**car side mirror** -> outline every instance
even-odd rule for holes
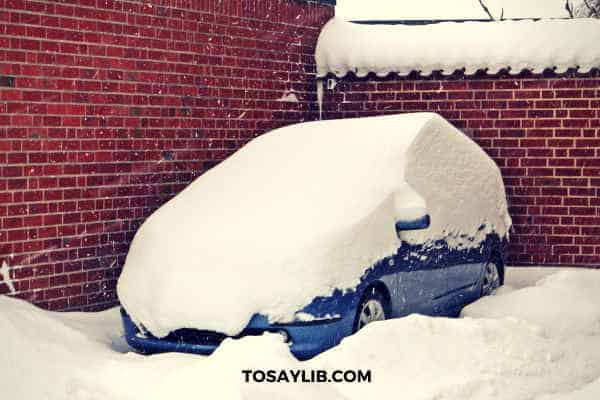
[[[427,229],[430,225],[430,216],[427,214],[416,218],[409,218],[411,219],[404,218],[396,222],[396,230],[399,236],[401,231],[405,231]]]

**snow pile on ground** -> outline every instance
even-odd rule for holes
[[[71,383],[76,391],[75,377],[96,363],[118,355],[111,348],[113,341],[120,342],[120,331],[118,313],[114,311],[95,314],[74,313],[70,314],[49,313],[35,308],[27,303],[0,296],[0,340],[2,347],[0,354],[0,390],[3,398],[22,399],[50,398],[55,399],[66,397],[71,391]]]
[[[539,400],[596,400],[600,398],[600,378],[593,382],[584,386],[581,388],[569,393],[561,393],[550,395],[544,395],[539,398]]]
[[[483,298],[475,304],[468,307],[463,311],[464,316],[480,318],[506,318],[510,317],[528,321],[556,335],[561,335],[566,337],[579,335],[600,336],[600,301],[595,303],[589,300],[600,295],[600,279],[591,279],[587,282],[581,277],[588,275],[593,277],[595,273],[584,274],[578,273],[558,273],[545,278],[537,282],[536,286],[523,290],[510,291],[510,287],[500,288],[500,295]],[[557,299],[544,307],[539,306],[549,299]]]
[[[146,357],[131,353],[121,353],[122,344],[117,337],[120,331],[117,309],[97,314],[57,314],[43,311],[23,302],[0,297],[0,387],[3,398],[15,400],[45,399],[50,400],[109,400],[207,398],[260,400],[268,398],[289,399],[405,399],[568,400],[597,400],[600,395],[600,271],[564,270],[508,269],[507,285],[494,296],[480,300],[467,308],[460,319],[433,318],[414,315],[405,318],[375,323],[343,341],[341,345],[309,361],[299,362],[292,357],[278,334],[227,341],[210,357],[178,354],[166,354]],[[372,371],[372,383],[306,384],[245,383],[241,370],[268,370],[359,369]]]
[[[162,337],[179,328],[193,328],[238,334],[256,312],[266,315],[273,321],[292,321],[296,313],[316,297],[330,295],[333,289],[355,288],[366,268],[395,252],[400,244],[395,227],[397,219],[416,207],[430,212],[431,228],[402,236],[404,240],[421,243],[455,234],[460,245],[476,246],[493,230],[503,237],[510,225],[501,175],[497,167],[481,148],[441,117],[430,112],[369,118],[311,122],[278,129],[255,139],[228,159],[200,177],[150,217],[137,232],[130,249],[118,286],[119,298],[132,319],[157,336]]]
[[[493,74],[508,68],[510,73],[517,74],[526,69],[539,74],[546,69],[554,69],[559,73],[575,67],[582,74],[600,66],[600,20],[593,19],[562,20],[443,23],[419,26],[395,25],[366,25],[353,23],[334,18],[323,28],[318,41],[316,52],[317,73],[320,78],[332,73],[341,78],[351,72],[362,78],[372,72],[380,76],[396,73],[403,76],[415,71],[426,77],[436,70],[448,76],[458,70],[464,70],[465,74],[471,75],[480,70]]]

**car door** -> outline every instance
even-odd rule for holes
[[[440,259],[440,268],[437,279],[442,281],[443,290],[437,293],[433,300],[434,304],[434,313],[437,315],[452,315],[465,305],[474,300],[477,296],[475,290],[481,273],[483,260],[485,257],[485,243],[476,243],[468,239],[461,241],[462,245],[449,245],[447,238],[440,245],[439,257]],[[451,243],[457,243],[453,239]]]
[[[446,291],[440,276],[441,273],[438,260],[432,250],[421,244],[415,245],[403,242],[396,255],[395,260],[399,267],[395,275],[396,289],[397,287],[396,296],[401,305],[397,308],[401,311],[399,316],[417,313],[428,315],[435,315],[434,308],[435,304],[434,299]]]
[[[453,315],[460,308],[475,298],[467,292],[475,287],[481,271],[481,255],[480,247],[466,247],[460,248],[449,246],[448,240],[439,240],[433,243],[413,245],[404,242],[397,252],[396,261],[400,266],[396,275],[396,294],[399,298],[398,303],[403,315],[418,313],[426,315]]]

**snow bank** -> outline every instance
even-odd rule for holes
[[[25,302],[0,296],[0,341],[2,348],[0,355],[0,392],[3,398],[20,399],[35,399],[46,398],[55,399],[66,398],[65,393],[78,369],[87,369],[96,358],[104,359],[107,354],[115,354],[110,349],[113,342],[117,342],[120,330],[118,310],[91,315],[79,314],[61,314],[42,311]],[[64,369],[56,366],[66,366],[72,370],[65,374]],[[63,398],[55,392],[56,388],[62,393]]]
[[[479,301],[467,309],[463,318],[453,319],[414,316],[372,324],[334,348],[307,362],[299,362],[293,358],[279,334],[225,341],[211,357],[180,354],[165,354],[148,357],[115,352],[111,344],[120,333],[117,310],[96,314],[60,314],[43,311],[21,301],[0,297],[0,392],[4,398],[15,400],[45,399],[50,400],[109,400],[203,398],[238,400],[286,399],[349,400],[404,398],[414,400],[438,399],[451,400],[597,400],[600,388],[600,337],[592,322],[598,320],[597,306],[600,302],[600,271],[558,271],[535,282],[541,273],[535,270],[509,268],[507,272],[507,288],[496,295]],[[241,370],[267,370],[360,369],[372,371],[372,383],[308,384],[245,384]],[[588,322],[579,314],[578,307],[587,311]],[[572,313],[561,307],[562,302],[570,304]],[[521,298],[525,303],[515,304],[515,297]],[[564,328],[568,323],[572,326],[567,333]]]
[[[567,336],[586,335],[600,336],[600,280],[598,271],[566,271],[551,275],[540,280],[534,286],[524,290],[509,291],[500,295],[485,298],[472,305],[466,307],[463,311],[463,316],[482,318],[497,318],[512,317],[530,322],[555,335]],[[590,302],[593,298],[598,298],[598,302]],[[549,303],[547,299],[556,299]]]
[[[156,389],[151,399],[161,400],[168,399],[190,399],[207,397],[216,399],[239,400],[259,400],[270,399],[303,400],[307,399],[322,400],[346,400],[333,385],[325,384],[297,383],[292,385],[283,383],[244,383],[241,370],[261,370],[270,369],[290,371],[305,368],[290,354],[288,346],[282,341],[281,335],[267,334],[260,337],[248,337],[243,340],[226,340],[215,352],[210,358],[178,369],[167,376]]]
[[[356,286],[365,269],[377,261],[394,253],[400,244],[395,229],[395,220],[409,209],[425,205],[431,216],[432,223],[429,229],[406,235],[403,240],[420,243],[440,238],[450,233],[455,234],[462,245],[476,246],[484,234],[494,230],[502,237],[510,225],[501,177],[493,161],[473,142],[436,114],[417,114],[306,123],[279,129],[255,139],[231,157],[199,178],[150,217],[141,227],[133,240],[118,286],[119,299],[134,320],[159,337],[184,327],[219,331],[234,335],[241,331],[255,313],[261,313],[276,321],[293,321],[294,314],[319,295],[329,295],[336,288],[344,289]],[[488,230],[479,229],[484,223]]]
[[[316,52],[317,72],[320,78],[332,73],[341,78],[351,71],[361,78],[372,72],[382,77],[394,72],[404,77],[414,70],[427,77],[435,70],[447,75],[463,69],[468,76],[482,69],[492,74],[508,68],[513,75],[528,70],[538,73],[554,68],[559,73],[571,68],[578,68],[579,72],[587,72],[600,66],[600,20],[593,19],[525,21],[443,23],[420,26],[392,25],[360,25],[334,18],[323,28],[318,41]]]

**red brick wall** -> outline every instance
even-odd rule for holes
[[[541,76],[524,75],[517,78],[505,76],[495,78],[484,76],[469,78],[460,77],[427,79],[418,77],[400,78],[392,76],[387,78],[368,77],[364,79],[350,77],[342,79],[333,90],[325,90],[324,116],[328,118],[343,118],[405,112],[429,111],[441,114],[482,146],[501,168],[504,177],[514,228],[508,253],[508,262],[516,264],[600,266],[600,75],[597,71],[584,75],[569,74],[562,76],[548,74]]]
[[[133,234],[143,219],[197,176],[255,136],[276,127],[314,117],[315,95],[313,52],[319,29],[333,15],[333,7],[290,0],[167,0],[133,1],[96,0],[50,1],[0,0],[0,262],[9,266],[10,281],[0,279],[0,294],[8,294],[11,280],[18,296],[51,309],[99,309],[116,303],[115,284]],[[278,101],[291,90],[300,102]]]

